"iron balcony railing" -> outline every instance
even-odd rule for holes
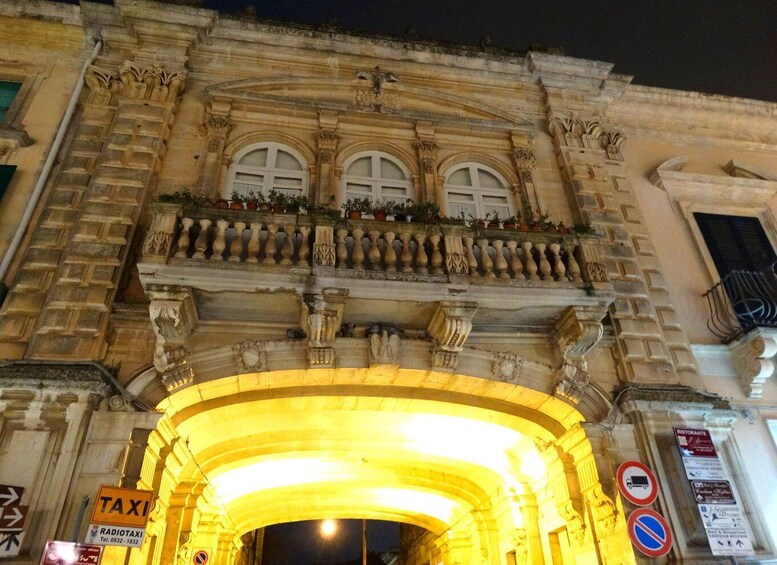
[[[722,339],[724,343],[729,343],[756,327],[777,327],[777,275],[775,271],[777,261],[761,271],[732,271],[705,293],[710,313],[707,323],[708,327],[713,334]]]

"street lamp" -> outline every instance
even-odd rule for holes
[[[337,524],[334,520],[328,519],[329,520],[324,520],[321,524],[320,528],[320,532],[323,537],[328,538],[332,537],[335,533],[337,529]]]

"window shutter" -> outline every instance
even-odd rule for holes
[[[7,112],[21,87],[21,83],[4,81],[0,81],[0,122],[4,119]]]
[[[17,167],[14,165],[0,165],[0,200],[1,200],[8,186],[10,185],[11,179]]]
[[[733,271],[757,271],[763,269],[775,261],[775,253],[758,219],[754,217],[745,217],[700,213],[693,213],[721,278]]]

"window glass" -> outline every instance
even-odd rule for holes
[[[246,196],[250,191],[267,196],[272,189],[291,195],[303,194],[307,192],[307,179],[306,162],[290,148],[278,144],[268,143],[253,148],[236,157],[236,163],[232,165],[227,179],[231,179],[225,191],[227,197],[234,191]]]
[[[359,155],[353,161],[345,163],[345,172],[343,176],[343,185],[345,189],[344,200],[355,198],[369,198],[373,200],[381,200],[399,202],[403,202],[411,196],[411,189],[412,185],[409,173],[400,161],[384,153],[372,152],[366,155]]]
[[[447,174],[445,183],[446,203],[446,214],[456,217],[461,215],[482,218],[497,213],[502,220],[514,214],[512,200],[505,181],[494,171],[483,165],[475,163],[470,163],[459,166]]]
[[[12,104],[14,99],[22,86],[21,83],[5,81],[0,81],[0,122],[5,118],[7,112]]]
[[[10,184],[13,175],[17,167],[14,165],[0,165],[0,199],[2,199],[3,195]]]

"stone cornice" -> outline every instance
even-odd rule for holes
[[[628,405],[637,410],[644,409],[645,403],[660,403],[670,406],[677,406],[679,411],[684,406],[689,406],[696,410],[712,409],[721,410],[731,410],[731,406],[727,400],[715,394],[704,392],[687,386],[662,384],[642,384],[638,385],[624,385],[615,390],[617,403],[624,412],[630,412]]]
[[[111,391],[111,387],[103,381],[100,370],[95,366],[87,364],[67,364],[23,362],[8,362],[0,365],[0,390],[6,390],[15,389],[40,391],[42,389],[51,389],[66,392],[80,393],[84,392],[97,394],[107,397]]]

